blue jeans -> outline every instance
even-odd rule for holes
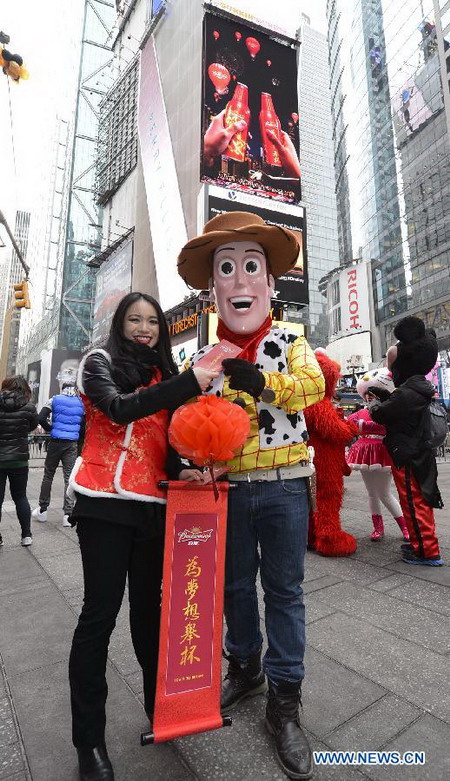
[[[241,660],[245,660],[260,650],[263,640],[260,627],[256,585],[256,579],[259,567],[265,602],[265,622],[268,644],[263,663],[265,672],[274,683],[284,680],[298,681],[304,678],[305,618],[302,585],[304,574],[304,558],[307,546],[309,507],[306,478],[296,478],[284,481],[262,482],[238,482],[229,494],[225,592],[225,613],[228,629],[225,641],[227,650]]]

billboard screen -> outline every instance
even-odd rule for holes
[[[100,268],[96,277],[96,289],[94,305],[92,344],[99,344],[107,339],[113,315],[118,303],[125,295],[131,291],[132,275],[133,241],[131,240],[117,249]]]
[[[38,361],[28,364],[27,373],[27,381],[30,387],[32,394],[31,400],[36,406],[38,403],[40,382],[41,368],[41,361]]]
[[[245,195],[241,200],[229,197],[224,193],[223,197],[208,195],[208,220],[223,212],[240,211],[246,211],[253,212],[261,217],[270,225],[283,227],[294,231],[301,249],[295,268],[287,274],[275,280],[276,284],[276,289],[275,293],[277,300],[290,303],[307,304],[309,300],[306,253],[306,228],[305,213],[303,207],[295,207],[295,215],[269,208],[270,204],[263,208],[255,204],[256,199]],[[234,192],[227,195],[235,196]]]
[[[203,91],[201,181],[289,203],[298,203],[301,198],[301,178],[299,158],[299,127],[297,81],[297,56],[296,49],[242,23],[206,13],[204,18],[203,41]]]
[[[78,369],[82,356],[81,351],[60,349],[52,350],[50,377],[49,397],[60,392],[64,383],[75,383],[77,377]]]

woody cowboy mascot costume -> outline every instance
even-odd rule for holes
[[[269,689],[266,711],[266,726],[275,739],[277,756],[285,773],[292,778],[305,779],[312,775],[311,751],[299,720],[301,685],[304,673],[305,624],[302,585],[308,533],[309,506],[307,481],[310,471],[303,409],[321,400],[324,394],[324,379],[313,352],[304,338],[286,329],[273,328],[269,314],[271,298],[274,293],[274,278],[286,273],[294,266],[300,249],[294,233],[283,228],[269,226],[255,214],[242,212],[220,214],[206,224],[202,235],[191,240],[183,247],[178,260],[178,271],[187,284],[198,290],[209,287],[219,315],[217,336],[242,348],[239,357],[222,360],[223,371],[212,383],[209,392],[244,405],[250,420],[249,437],[228,465],[228,479],[237,486],[229,497],[225,587],[226,645],[229,663],[222,693],[222,712],[227,713],[243,700],[266,690],[266,675]],[[256,584],[258,568],[264,593],[267,651],[261,661],[262,639]],[[191,366],[213,348],[210,344],[192,357]]]

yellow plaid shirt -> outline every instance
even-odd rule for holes
[[[266,387],[274,391],[275,395],[272,405],[281,409],[288,414],[298,413],[306,407],[313,405],[323,398],[325,385],[323,376],[314,354],[304,337],[298,336],[293,343],[288,346],[286,354],[287,360],[287,373],[262,371],[266,382]],[[222,397],[232,402],[237,398],[243,398],[246,404],[246,411],[250,418],[250,431],[247,439],[240,451],[227,464],[230,472],[239,473],[258,470],[263,470],[292,465],[308,460],[307,443],[302,442],[276,447],[260,447],[260,434],[256,402],[253,397],[242,391],[236,391],[229,388],[228,376],[224,379]]]

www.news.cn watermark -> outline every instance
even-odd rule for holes
[[[425,751],[407,751],[403,753],[395,751],[313,751],[314,764],[319,765],[389,765],[408,766],[425,765]]]

